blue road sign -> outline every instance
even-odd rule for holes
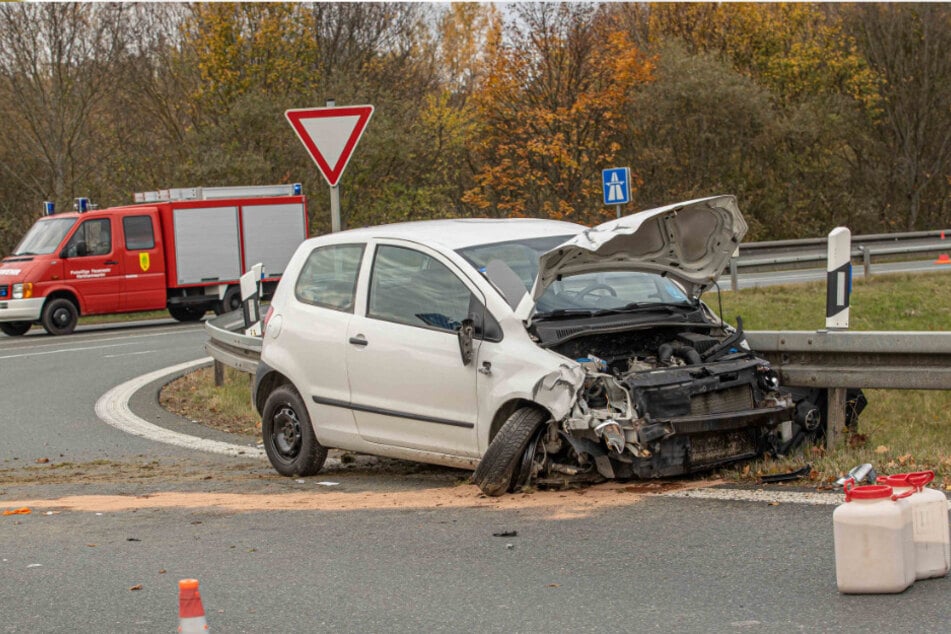
[[[603,181],[604,205],[616,205],[630,203],[630,170],[626,167],[618,168],[604,169],[602,172]]]

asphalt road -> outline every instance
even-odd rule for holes
[[[9,467],[13,462],[30,463],[39,458],[78,461],[103,459],[116,460],[145,455],[170,456],[180,454],[163,445],[144,441],[104,425],[95,415],[94,406],[100,396],[116,385],[134,376],[204,356],[202,345],[207,338],[201,325],[166,321],[80,328],[75,334],[64,337],[50,337],[40,327],[34,327],[27,336],[15,338],[0,336],[0,397],[3,401],[1,420],[3,441],[0,445],[0,467]]]

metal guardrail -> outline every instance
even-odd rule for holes
[[[790,255],[780,255],[751,257],[743,255],[751,246],[758,250],[760,244],[770,243],[753,243],[740,246],[740,256],[731,258],[727,268],[730,278],[730,288],[734,291],[738,289],[738,268],[758,268],[781,267],[789,265],[800,265],[806,263],[825,262],[827,258],[827,251],[815,251]],[[877,246],[873,248],[868,242],[852,248],[851,254],[853,258],[861,259],[866,279],[872,276],[872,257],[902,255],[911,255],[919,253],[937,253],[951,251],[951,241],[941,240],[927,244],[913,244],[902,246]],[[805,246],[821,246],[814,239],[799,241]],[[897,240],[891,240],[889,244],[895,245]]]
[[[779,373],[783,384],[795,387],[913,389],[943,390],[951,389],[951,332],[845,331],[750,331],[745,333],[751,348],[766,358]]]
[[[262,344],[262,338],[242,334],[236,331],[244,328],[244,319],[243,314],[240,310],[224,314],[205,322],[205,328],[210,338],[204,345],[205,351],[215,359],[216,384],[221,384],[218,380],[221,370],[220,365],[222,364],[253,375],[259,362]]]

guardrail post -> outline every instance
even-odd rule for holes
[[[863,254],[863,262],[864,276],[866,280],[870,279],[871,275],[871,249],[863,246],[859,248],[861,249]]]
[[[216,387],[221,387],[224,382],[224,365],[221,361],[215,360],[214,363],[214,382]]]
[[[826,434],[826,447],[827,451],[831,451],[835,446],[845,427],[846,409],[846,388],[829,388],[827,391],[827,411]]]
[[[729,267],[731,283],[731,291],[738,291],[737,264],[737,260],[736,256],[730,258]]]

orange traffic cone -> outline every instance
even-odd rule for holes
[[[199,590],[199,582],[195,579],[184,579],[179,581],[179,623],[178,632],[182,634],[198,634],[210,631],[205,617]]]

